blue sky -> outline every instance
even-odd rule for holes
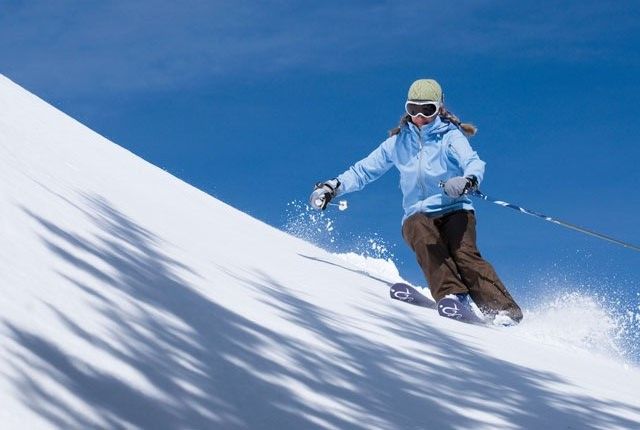
[[[0,1],[0,72],[119,144],[220,199],[275,226],[285,225],[288,202],[306,199],[315,181],[334,177],[379,145],[401,115],[407,88],[414,79],[433,76],[443,84],[449,108],[481,130],[471,143],[487,163],[484,192],[633,243],[639,243],[640,138],[636,122],[640,112],[640,3],[633,1],[603,2],[466,1],[458,2],[415,1],[297,1],[186,1],[182,2],[120,1]],[[553,288],[566,284],[592,290],[623,290],[632,296],[640,290],[640,254],[489,204],[477,202],[480,249],[519,297],[540,294],[541,283]],[[424,282],[413,256],[400,237],[401,198],[393,170],[363,191],[349,196],[350,210],[331,214],[345,249],[356,235],[376,235],[392,246],[402,274],[415,283]]]

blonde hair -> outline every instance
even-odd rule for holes
[[[462,123],[460,119],[454,114],[446,109],[445,105],[441,105],[439,116],[444,120],[454,124],[462,131],[465,136],[469,137],[474,136],[477,132],[477,127],[470,123]],[[402,127],[406,124],[411,121],[411,117],[406,112],[401,118],[398,125],[394,128],[389,131],[389,136],[397,135],[400,131]]]

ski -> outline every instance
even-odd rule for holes
[[[397,300],[418,306],[436,309],[436,303],[425,296],[413,287],[404,283],[396,283],[390,287],[390,294],[391,298]]]
[[[392,299],[418,306],[437,310],[440,316],[466,323],[487,325],[488,321],[478,316],[471,308],[469,303],[461,301],[458,297],[451,295],[444,298],[437,302],[435,302],[410,285],[403,283],[395,283],[390,288],[390,296]]]

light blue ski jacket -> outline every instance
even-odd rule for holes
[[[410,122],[404,125],[398,134],[390,137],[365,158],[356,163],[338,177],[340,184],[336,195],[341,195],[363,189],[367,184],[377,179],[394,166],[400,171],[400,187],[403,194],[404,221],[410,216],[418,212],[423,212],[430,216],[436,217],[460,209],[473,209],[472,203],[469,197],[451,198],[445,194],[439,183],[455,176],[467,176],[474,175],[481,183],[484,173],[485,164],[471,147],[467,139],[455,125],[437,117],[433,122],[420,128]]]

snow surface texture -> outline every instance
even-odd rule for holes
[[[512,330],[465,325],[436,316],[437,312],[389,300],[388,287],[400,278],[392,262],[331,253],[256,220],[203,193],[106,140],[0,76],[0,289],[0,428],[284,429],[575,428],[640,428],[640,369],[596,353],[544,339],[562,319],[541,326],[530,311],[526,322]]]

